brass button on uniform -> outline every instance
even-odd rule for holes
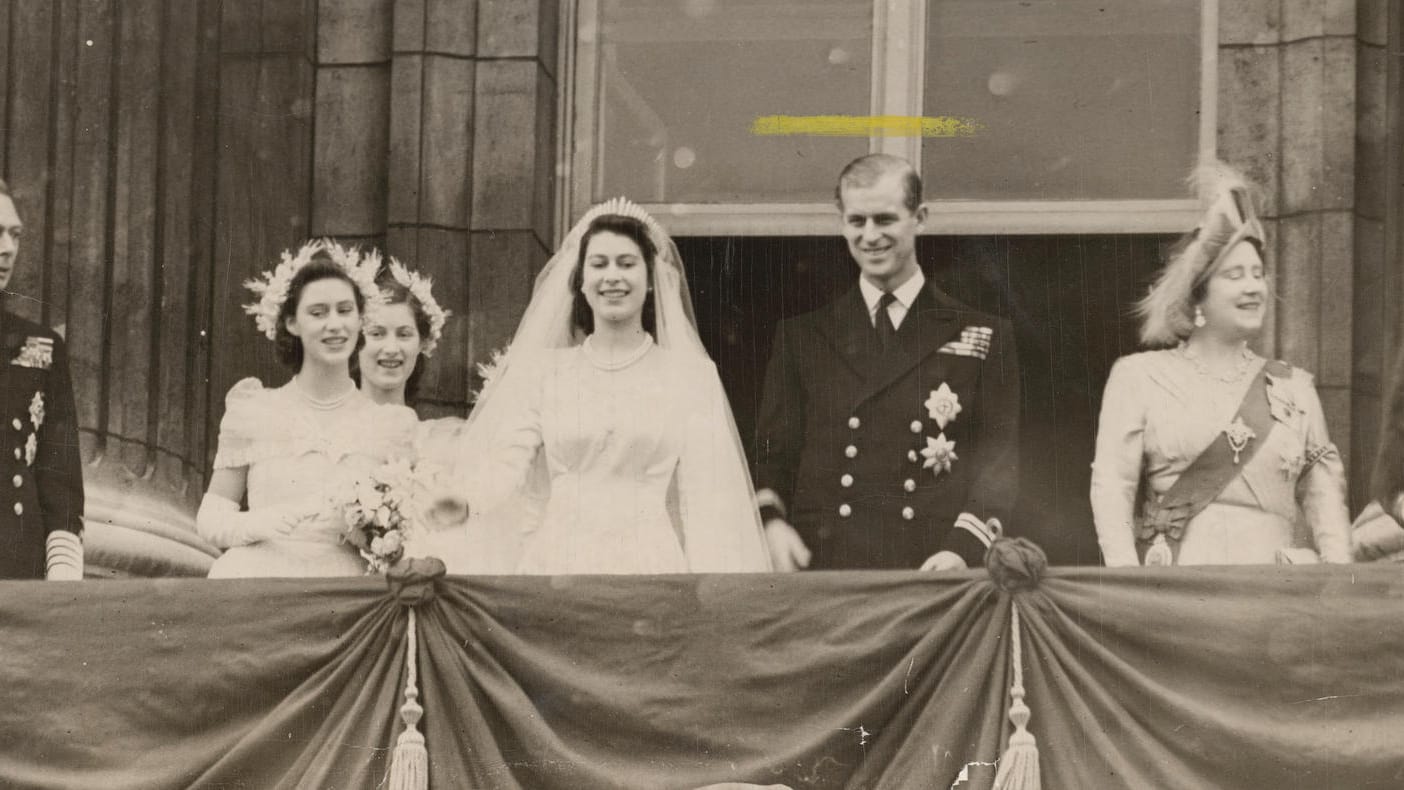
[[[839,515],[844,518],[846,518],[850,516],[852,512],[852,509],[850,505],[846,503],[842,503],[838,509]]]
[[[909,507],[904,507],[901,513],[903,520],[910,520],[914,519],[915,515],[915,511],[912,507],[908,506]]]
[[[16,460],[20,460],[22,457],[22,448],[16,447],[14,451],[14,456]]]
[[[852,486],[854,482],[854,477],[850,474],[845,474],[841,477],[840,482],[841,486],[847,488]]]
[[[861,425],[860,419],[856,416],[851,416],[848,421],[848,427],[851,429],[858,429]]]
[[[905,491],[910,493],[916,490],[916,481],[912,479],[908,479],[903,482],[903,487]]]
[[[14,487],[18,488],[22,487],[23,479],[21,475],[17,474],[13,476],[12,481]]]
[[[858,453],[858,449],[855,445],[850,445],[845,448],[844,453],[846,457],[851,459],[856,457]]]
[[[910,429],[912,433],[917,434],[921,434],[923,427],[922,423],[918,420],[914,420],[910,425]]]
[[[919,457],[918,452],[914,449],[908,451],[907,457],[909,461],[914,463],[918,461]]]
[[[22,430],[22,425],[21,421],[17,418],[12,420],[12,425],[15,430]]]
[[[22,503],[16,502],[13,509],[16,515],[22,515],[24,510]]]

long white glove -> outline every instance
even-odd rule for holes
[[[78,535],[66,530],[56,530],[48,535],[46,542],[46,580],[55,581],[79,581],[83,579],[84,563],[84,552],[82,542]]]
[[[237,503],[207,491],[203,498],[196,519],[197,533],[212,544],[224,548],[246,545],[288,536],[296,524],[303,516],[283,507],[266,508],[255,511],[242,511]]]

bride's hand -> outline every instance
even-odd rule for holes
[[[469,503],[460,495],[447,492],[440,492],[431,499],[431,503],[425,512],[425,517],[431,528],[440,529],[458,526],[466,522],[470,513]]]

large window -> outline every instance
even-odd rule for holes
[[[1196,205],[1185,197],[1184,176],[1197,160],[1212,152],[1216,0],[606,0],[580,0],[567,6],[566,86],[562,211],[574,217],[590,204],[621,193],[645,204],[677,233],[701,235],[826,235],[835,231],[831,184],[841,164],[870,150],[896,153],[917,162],[926,180],[931,233],[1159,232],[1184,230],[1193,220]],[[835,136],[762,134],[755,121],[770,116],[890,116],[958,119],[970,133],[954,136]]]

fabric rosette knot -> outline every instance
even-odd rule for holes
[[[1037,589],[1048,564],[1045,552],[1036,544],[1025,538],[1002,538],[995,539],[986,555],[985,563],[991,579],[998,587],[1006,592],[1017,592]]]
[[[403,607],[415,607],[432,601],[436,596],[436,582],[446,575],[446,567],[442,561],[435,557],[411,558],[394,564],[386,573],[386,581],[390,596]]]
[[[369,474],[352,481],[350,495],[338,503],[345,527],[340,539],[356,548],[368,564],[367,573],[384,573],[403,556],[405,541],[414,524],[410,511],[410,497],[414,471],[406,461],[391,460]]]

